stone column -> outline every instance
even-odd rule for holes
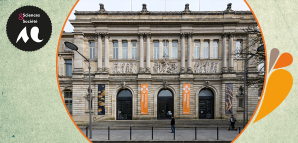
[[[146,40],[147,38],[146,45],[146,73],[150,73],[150,36],[151,34],[150,33],[146,33]]]
[[[123,50],[122,43],[122,39],[118,39],[118,59],[123,59]]]
[[[164,57],[163,52],[163,39],[159,39],[159,55],[158,59],[163,59],[164,58],[163,55]]]
[[[97,33],[98,37],[98,65],[97,70],[98,72],[102,72],[102,34],[101,33]]]
[[[185,33],[181,33],[181,66],[180,73],[185,73]]]
[[[132,44],[130,39],[127,40],[128,44],[128,59],[130,59],[131,61],[132,57]]]
[[[73,66],[74,64],[74,71],[72,72],[83,72],[83,57],[78,53],[79,52],[82,53],[83,55],[83,50],[84,40],[83,42],[84,34],[82,33],[75,33],[74,36],[74,43],[78,48],[78,52],[77,52],[74,52],[74,59],[73,64],[74,62]]]
[[[188,64],[187,67],[187,73],[194,73],[192,72],[191,61],[191,56],[192,58],[191,53],[192,53],[191,50],[191,43],[192,39],[191,41],[192,35],[194,33],[188,33],[188,52],[187,57],[188,55],[187,64]]]
[[[200,39],[200,47],[199,51],[200,49],[199,55],[200,53],[200,57],[198,58],[203,59],[204,59],[204,46],[203,48],[204,44],[203,46],[204,40],[205,39]]]
[[[233,71],[233,42],[234,34],[236,33],[231,32],[229,35],[229,52],[228,50],[229,56],[229,69],[227,70],[232,71]]]
[[[140,41],[140,60],[139,73],[143,73],[144,71],[144,56],[143,41],[143,36],[144,34],[143,33],[139,33]]]
[[[109,34],[108,33],[104,33],[105,41],[105,51],[104,66],[104,72],[109,72]]]
[[[213,39],[210,39],[209,44],[209,59],[213,59],[214,58],[213,55],[213,51],[214,53],[213,48]]]
[[[223,39],[223,41],[222,52],[223,50],[222,55],[222,71],[225,72],[227,71],[227,67],[226,60],[227,60],[226,53],[226,41],[227,33],[223,33],[222,37]]]
[[[172,39],[168,39],[169,43],[168,47],[169,45],[168,49],[169,47],[169,52],[168,59],[173,59],[172,56],[173,58],[172,51]]]

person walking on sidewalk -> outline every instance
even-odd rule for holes
[[[172,132],[170,133],[174,133],[175,124],[175,120],[173,116],[171,116],[171,128]]]
[[[234,115],[231,115],[231,119],[230,120],[232,129],[236,128],[234,127],[236,120],[237,119],[232,116]]]

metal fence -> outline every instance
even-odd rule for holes
[[[186,127],[178,128],[174,127],[174,131],[173,135],[172,140],[176,140],[176,136],[185,136],[190,137],[187,139],[194,140],[202,140],[202,138],[198,137],[198,128],[201,133],[205,131],[205,132],[209,131],[208,135],[209,139],[217,140],[221,140],[221,136],[224,139],[228,139],[226,131],[227,132],[232,132],[229,134],[234,134],[232,135],[236,137],[236,135],[240,134],[241,130],[241,128],[239,127],[234,129],[228,128],[222,128],[224,127],[218,128],[220,127],[212,128],[203,128],[201,127],[199,128],[195,126],[196,127],[190,128],[184,128]],[[164,128],[157,127],[151,126],[153,127],[141,127],[144,129],[136,129],[134,130],[130,125],[129,129],[128,127],[123,127],[128,129],[128,130],[120,130],[122,131],[129,131],[129,136],[126,134],[121,134],[122,138],[124,138],[129,137],[129,141],[130,140],[134,139],[132,137],[134,131],[135,131],[135,134],[136,134],[141,131],[147,131],[146,134],[147,137],[149,135],[149,131],[147,130],[151,130],[151,140],[154,140],[154,131],[159,131],[159,133],[163,132],[164,131],[165,132]],[[103,133],[100,134],[101,138],[109,140],[111,140],[111,138],[116,139],[111,132],[111,128],[109,127],[108,126],[107,130],[99,130]],[[121,131],[118,129],[117,128],[119,127],[112,127],[114,128],[113,130],[115,133]],[[86,134],[85,134],[88,138],[88,125],[86,128]],[[230,137],[232,141],[235,138],[231,137]],[[107,132],[107,136],[106,136],[104,132]],[[93,138],[97,136],[93,134]],[[193,137],[190,136],[192,135],[189,135],[193,133]],[[119,136],[119,132],[117,136],[118,138]],[[183,133],[183,132],[187,132],[188,133]],[[169,129],[167,130],[170,130],[170,126]]]

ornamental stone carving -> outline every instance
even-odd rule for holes
[[[114,62],[113,65],[113,72],[111,73],[116,74],[136,74],[137,72],[137,63],[120,62],[119,62]]]
[[[194,73],[216,73],[220,72],[218,70],[218,61],[207,61],[203,62],[196,62],[194,65]]]
[[[149,12],[147,9],[147,5],[146,4],[142,4],[142,9],[141,13],[144,14],[150,13]]]
[[[228,3],[227,6],[226,10],[223,12],[227,13],[231,13],[235,11],[233,10],[232,9],[232,3]]]
[[[185,4],[185,8],[183,12],[184,13],[190,13],[191,11],[189,9],[189,4],[187,4],[189,3]]]
[[[168,74],[173,73],[178,73],[178,63],[169,63],[163,62],[161,63],[154,63],[153,68],[153,72],[156,73],[164,73]]]
[[[99,6],[100,4],[100,8],[99,12],[102,12],[100,13],[105,12],[106,12],[104,8],[104,4],[100,3]]]
[[[97,40],[98,36],[94,35],[92,36],[85,36],[86,39],[91,40]]]

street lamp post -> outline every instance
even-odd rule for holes
[[[92,105],[91,100],[91,84],[90,71],[91,67],[90,66],[90,59],[87,58],[79,52],[77,51],[78,49],[78,47],[74,44],[66,41],[66,42],[63,43],[69,48],[76,51],[77,52],[84,58],[88,61],[89,65],[88,67],[89,71],[89,89],[88,87],[89,91],[89,116],[90,122],[89,126],[90,130],[90,140],[92,137],[92,119],[91,115],[92,117],[91,108],[91,103]]]
[[[244,104],[242,105],[244,105],[243,110],[244,108],[243,119],[243,128],[244,128],[246,124],[245,121],[245,116],[246,102],[245,103],[246,96],[245,98],[246,94],[246,88],[247,72],[247,62],[254,56],[255,56],[260,52],[264,52],[264,45],[262,45],[257,48],[257,52],[254,54],[249,54],[251,55],[247,60],[246,56],[247,54],[246,52],[244,63],[244,81],[243,94],[244,92],[243,97]]]

